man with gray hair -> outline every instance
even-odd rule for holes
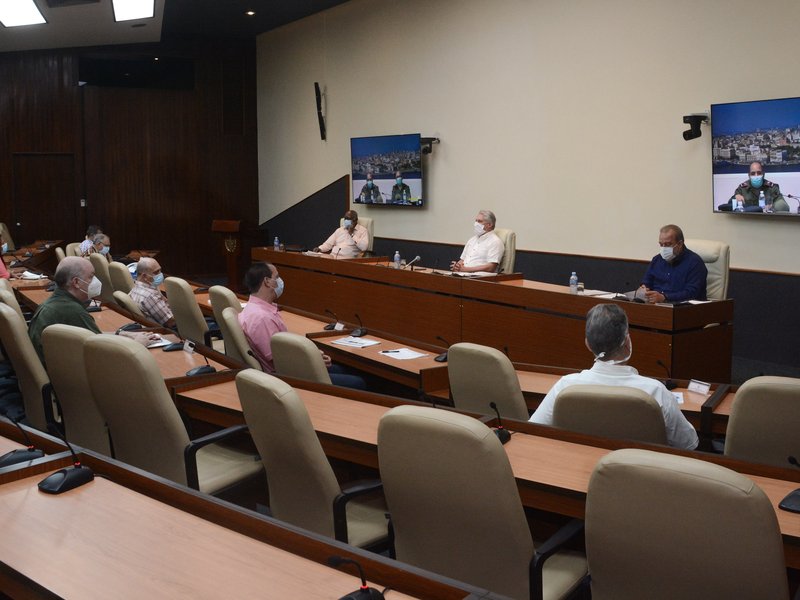
[[[488,210],[480,210],[473,225],[474,235],[467,243],[458,261],[451,263],[451,270],[458,272],[496,272],[503,257],[505,248],[503,243],[494,232],[496,221],[495,214]]]
[[[110,248],[111,248],[109,236],[101,232],[95,235],[92,241],[92,245],[88,249],[82,256],[86,258],[93,253],[98,253],[104,255],[109,262],[112,260],[110,253]]]
[[[175,329],[175,320],[170,307],[159,288],[165,279],[161,266],[154,258],[142,257],[137,264],[137,279],[133,288],[129,293],[130,297],[140,308],[146,317],[165,327]]]
[[[639,375],[636,369],[626,364],[632,355],[632,344],[628,329],[628,321],[625,312],[616,304],[598,304],[587,313],[585,341],[587,348],[595,355],[595,363],[591,369],[564,376],[554,385],[530,419],[535,424],[552,425],[555,400],[562,390],[572,385],[600,385],[630,387],[641,389],[654,398],[661,408],[666,428],[667,440],[670,446],[686,449],[695,449],[698,444],[698,438],[695,430],[682,414],[672,393],[659,381]]]

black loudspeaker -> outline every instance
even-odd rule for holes
[[[314,85],[315,89],[316,105],[318,120],[320,132],[321,140],[326,140],[326,127],[324,117],[322,111],[322,95],[320,87],[318,82],[315,82]]]

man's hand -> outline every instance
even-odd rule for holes
[[[645,296],[648,303],[662,303],[666,301],[665,296],[661,293],[656,291],[650,290],[645,291]]]
[[[451,270],[454,271],[459,272],[463,269],[464,265],[464,264],[463,260],[457,260],[459,261],[452,262],[450,266]]]
[[[320,350],[326,369],[330,368],[332,363],[332,361],[330,357]]]

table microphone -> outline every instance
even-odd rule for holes
[[[668,390],[672,390],[678,387],[677,383],[671,379],[671,373],[667,366],[659,359],[657,359],[656,363],[665,370],[667,374],[667,380],[663,383]]]
[[[340,247],[339,247],[334,257],[334,260],[337,260],[338,258],[339,253],[340,253],[342,248]]]
[[[69,442],[53,424],[48,424],[49,431],[60,439],[65,442],[73,458],[73,466],[60,469],[39,482],[38,487],[43,492],[56,495],[79,487],[93,480],[94,478],[94,472],[89,467],[82,465]]]
[[[500,414],[496,404],[493,400],[489,405],[495,412],[497,416],[497,420],[498,424],[494,431],[495,434],[501,443],[502,444],[506,444],[510,439],[511,435],[509,431],[502,425]]]
[[[330,315],[334,318],[334,322],[328,324],[323,327],[324,330],[329,331],[334,330],[339,321],[338,316],[332,311],[326,308],[324,311],[325,313]]]
[[[18,419],[13,418],[8,415],[7,410],[3,409],[1,414],[16,426],[22,434],[24,441],[27,447],[23,449],[16,449],[0,456],[0,468],[10,466],[16,464],[33,460],[44,457],[44,452],[40,449],[36,449],[23,427],[19,424]]]
[[[343,557],[337,556],[330,556],[327,561],[329,566],[334,567],[338,567],[344,564],[352,564],[357,567],[361,581],[360,589],[340,598],[339,600],[385,600],[383,593],[374,588],[370,588],[367,584],[363,569],[357,561]]]
[[[352,331],[350,335],[353,337],[361,337],[367,334],[367,329],[363,327],[362,321],[358,313],[354,313],[359,323],[359,327]]]
[[[786,496],[779,504],[780,509],[796,513],[800,513],[800,487]],[[795,456],[790,455],[786,458],[790,464],[796,467],[800,468],[800,463]]]
[[[448,351],[450,350],[445,350],[445,351],[434,358],[435,362],[447,362],[448,358]],[[443,337],[436,335],[436,339],[444,343],[447,349],[449,349],[450,345]]]
[[[404,269],[411,266],[415,263],[421,260],[421,258],[418,254],[414,259],[407,263],[403,268]]]

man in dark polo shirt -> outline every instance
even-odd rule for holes
[[[706,291],[707,269],[703,261],[699,256],[684,245],[684,234],[679,226],[672,224],[661,227],[659,238],[660,253],[653,258],[644,276],[641,286],[637,292],[637,297],[643,295],[648,303],[675,303],[690,300],[706,300]]]

